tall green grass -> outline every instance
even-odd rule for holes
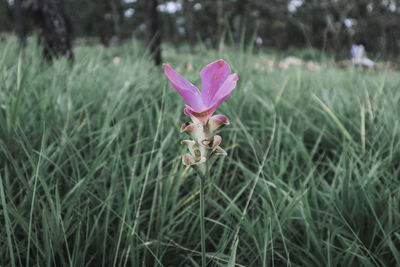
[[[21,53],[14,37],[0,44],[0,266],[198,266],[200,262],[199,200],[198,195],[199,182],[194,171],[186,169],[180,162],[185,149],[179,142],[186,137],[179,133],[180,124],[189,120],[183,113],[183,101],[168,83],[161,69],[154,66],[144,46],[133,40],[118,48],[76,47],[74,65],[62,58],[50,64],[43,60],[39,49],[32,40]],[[232,124],[222,130],[223,144],[228,156],[216,162],[206,188],[206,239],[208,266],[400,266],[400,163],[400,74],[389,70],[370,72],[353,69],[342,70],[326,59],[320,63],[325,67],[319,73],[300,69],[265,71],[256,66],[276,56],[243,48],[221,48],[218,52],[200,44],[192,54],[184,47],[178,48],[164,47],[165,60],[196,85],[200,85],[199,71],[206,64],[219,58],[225,59],[239,76],[238,86],[218,111],[229,117]],[[122,60],[117,66],[113,62],[114,55]],[[186,68],[188,62],[194,69]]]

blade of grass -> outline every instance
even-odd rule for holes
[[[321,100],[314,94],[312,95],[322,107],[334,121],[339,127],[345,137],[350,141],[354,143],[353,139],[349,133],[344,126],[337,117],[328,106],[324,104],[322,100]]]
[[[5,227],[7,235],[8,248],[9,250],[11,262],[11,266],[15,267],[16,266],[15,264],[14,251],[11,238],[11,230],[12,228],[10,224],[10,221],[7,209],[7,204],[5,199],[5,195],[3,186],[3,182],[1,174],[0,175],[0,188],[1,198],[3,209],[4,218],[5,222]]]

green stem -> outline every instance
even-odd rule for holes
[[[201,253],[202,267],[205,267],[206,265],[206,256],[205,237],[205,232],[204,213],[204,193],[205,183],[206,177],[200,175],[200,218],[201,238]],[[207,172],[208,174],[208,169]]]

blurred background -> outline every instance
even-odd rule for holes
[[[317,48],[338,58],[349,57],[350,46],[354,43],[362,43],[368,52],[385,59],[392,59],[400,52],[400,2],[392,0],[217,0],[178,0],[174,1],[158,0],[104,0],[100,1],[88,0],[1,0],[0,5],[0,32],[5,33],[16,32],[23,43],[24,37],[37,33],[56,52],[66,53],[69,46],[85,43],[100,43],[105,46],[118,45],[126,39],[134,37],[151,43],[151,51],[155,52],[156,64],[162,60],[159,48],[160,43],[169,43],[175,46],[185,44],[193,46],[200,41],[218,48],[220,44],[242,43],[262,48],[271,47],[281,50],[307,47]],[[56,38],[72,43],[60,49],[54,45]],[[60,31],[59,37],[48,37],[54,32]],[[57,24],[60,29],[55,29]]]

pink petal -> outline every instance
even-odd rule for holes
[[[222,141],[222,137],[218,135],[216,135],[214,136],[212,141],[206,140],[202,140],[201,144],[208,149],[213,149],[219,145]]]
[[[201,123],[202,125],[206,125],[212,114],[215,110],[216,109],[212,107],[205,110],[201,112],[197,112],[192,108],[189,106],[185,105],[184,112],[185,114],[190,116],[194,123]]]
[[[180,131],[181,133],[186,132],[190,133],[193,129],[194,126],[193,123],[187,122],[183,124],[182,125],[180,129]]]
[[[182,158],[182,163],[187,166],[198,165],[203,163],[207,160],[206,159],[205,157],[202,157],[196,160],[194,157],[189,154],[184,154]]]
[[[198,89],[192,84],[188,81],[182,77],[176,72],[168,65],[167,64],[163,64],[164,69],[165,73],[172,85],[176,90],[194,110],[198,110],[204,109],[204,105],[201,98],[201,95]]]
[[[220,59],[204,67],[200,73],[202,82],[202,89],[201,96],[202,94],[202,99],[205,105],[210,106],[214,97],[230,74],[231,70],[228,64],[224,60]]]
[[[214,96],[212,106],[216,108],[213,111],[228,97],[236,86],[236,85],[238,78],[237,74],[232,74],[228,76],[228,77],[222,85],[218,90]]]
[[[184,154],[182,158],[182,163],[186,166],[188,166],[195,165],[195,161],[196,162],[194,158],[189,154]]]
[[[213,148],[217,147],[222,141],[222,137],[218,135],[215,135],[214,137],[213,144]]]
[[[220,114],[212,116],[212,118],[217,126],[225,125],[229,125],[230,123],[229,119],[224,115]]]
[[[220,155],[225,156],[227,155],[227,152],[219,146],[218,146],[214,148],[212,152],[212,154],[216,155]]]
[[[230,123],[227,117],[223,115],[213,115],[208,121],[208,125],[209,131],[213,133],[217,133],[220,129],[226,125],[230,125],[228,124]]]

